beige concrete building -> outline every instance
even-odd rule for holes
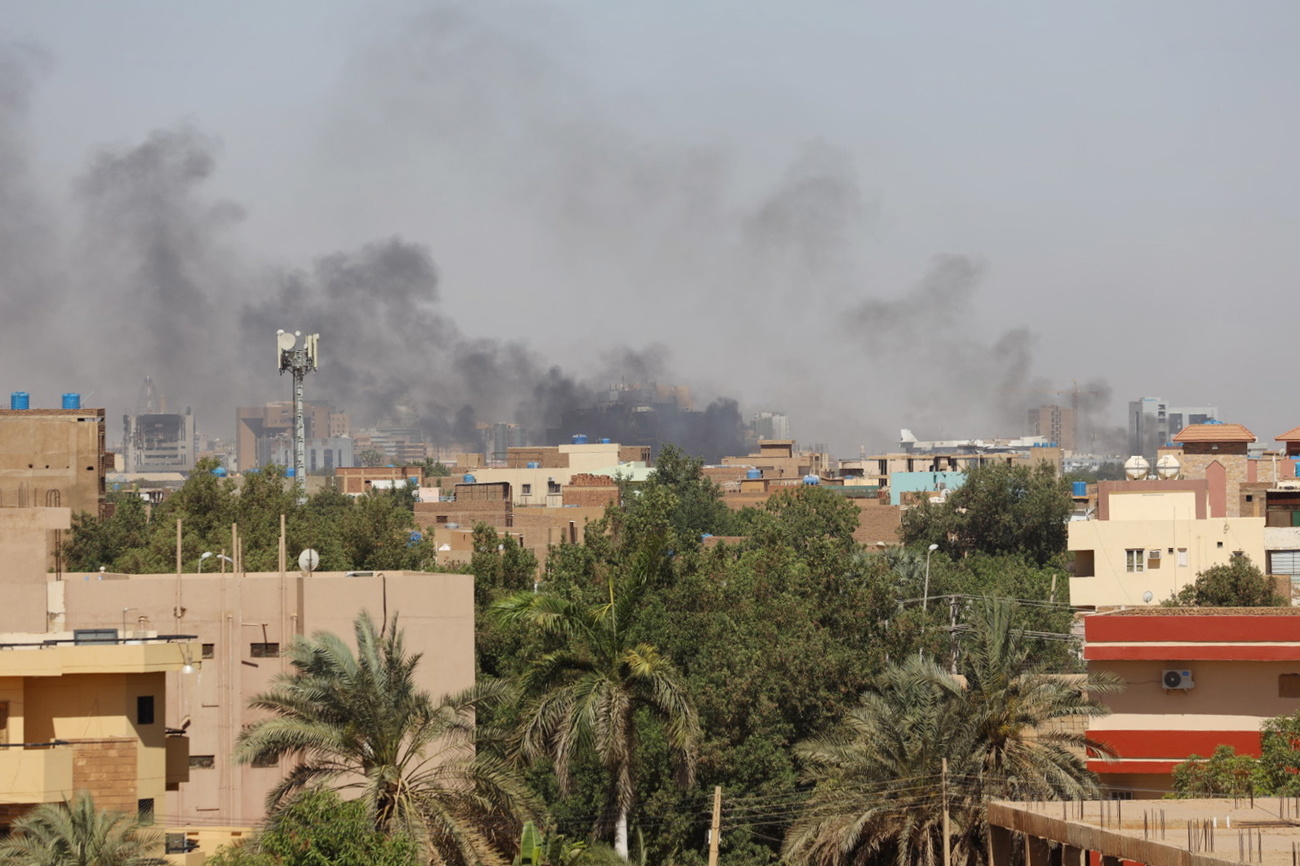
[[[1260,727],[1266,719],[1300,710],[1300,609],[1284,608],[1141,608],[1089,615],[1084,618],[1084,654],[1090,673],[1111,673],[1127,684],[1125,689],[1101,697],[1111,714],[1090,720],[1088,737],[1111,747],[1114,758],[1091,757],[1088,765],[1108,785],[1139,798],[1158,798],[1171,788],[1173,768],[1193,754],[1206,758],[1220,745],[1231,745],[1239,754],[1260,755]]]
[[[505,467],[486,466],[472,470],[473,481],[454,479],[463,483],[492,484],[509,484],[513,504],[517,506],[541,506],[560,507],[564,505],[564,489],[577,475],[601,475],[611,477],[620,473],[631,476],[646,469],[647,449],[637,446],[622,446],[617,443],[602,442],[540,447],[509,448]],[[428,498],[422,490],[421,500]]]
[[[795,440],[758,440],[759,451],[750,455],[722,457],[721,465],[742,468],[751,467],[762,471],[765,478],[776,480],[785,479],[800,479],[806,475],[827,475],[830,470],[830,459],[828,453],[797,450]]]
[[[70,574],[62,580],[42,574],[48,599],[48,618],[54,630],[101,629],[124,631],[129,639],[160,633],[196,635],[195,642],[168,646],[175,663],[158,674],[157,718],[189,733],[189,783],[157,800],[158,821],[172,827],[249,826],[263,817],[265,796],[287,768],[279,766],[235,766],[230,756],[238,732],[258,716],[248,708],[249,697],[266,689],[275,675],[289,669],[280,653],[295,636],[324,630],[351,637],[354,615],[365,609],[378,619],[400,615],[410,651],[424,654],[419,670],[421,685],[435,695],[462,690],[474,683],[474,634],[472,577],[465,575],[383,572],[302,574],[293,572],[248,574],[218,573],[172,575]],[[0,610],[0,628],[7,628],[18,612],[8,606]],[[194,673],[179,671],[188,661]]]
[[[1234,555],[1247,555],[1261,568],[1265,561],[1264,518],[1216,516],[1211,506],[1211,482],[1204,480],[1104,482],[1098,484],[1097,510],[1093,518],[1068,524],[1068,550],[1074,554],[1074,575],[1070,580],[1070,601],[1077,607],[1105,608],[1114,606],[1157,605],[1194,580],[1199,571],[1229,562]]]
[[[64,507],[78,513],[99,514],[104,498],[104,475],[111,463],[105,451],[104,409],[0,409],[0,507]]]
[[[85,789],[99,806],[131,814],[154,815],[169,792],[178,792],[188,773],[188,740],[168,726],[178,721],[167,713],[170,683],[182,678],[182,668],[201,651],[198,642],[139,634],[129,642],[119,642],[116,628],[103,633],[0,634],[0,806],[0,829],[41,803],[58,803]]]

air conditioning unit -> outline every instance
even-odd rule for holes
[[[1184,690],[1194,688],[1194,683],[1192,677],[1192,672],[1188,670],[1164,670],[1162,673],[1162,685],[1167,690]]]
[[[1152,560],[1159,560],[1161,557],[1161,551],[1158,549],[1153,549],[1148,551],[1148,558]]]

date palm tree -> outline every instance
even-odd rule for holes
[[[16,866],[142,866],[160,845],[160,835],[144,827],[133,817],[123,813],[97,810],[92,795],[82,790],[72,800],[57,804],[42,804],[14,822],[10,836],[0,844],[0,863]]]
[[[888,666],[872,683],[840,728],[796,747],[815,790],[786,837],[783,850],[790,863],[817,866],[844,866],[891,860],[900,865],[937,863],[943,844],[941,821],[945,801],[952,817],[951,841],[954,864],[979,862],[984,854],[985,806],[990,799],[1057,799],[1097,796],[1096,778],[1087,770],[1085,750],[1106,751],[1080,731],[1085,719],[1106,713],[1090,696],[1118,688],[1118,681],[1108,676],[1050,674],[1035,666],[1025,632],[1012,626],[1012,602],[996,599],[978,610],[964,660],[964,683],[928,660],[913,658]]]
[[[290,756],[298,761],[268,796],[268,807],[274,810],[294,794],[313,785],[355,791],[367,803],[377,831],[406,834],[418,842],[433,864],[505,864],[504,852],[512,850],[524,821],[535,816],[534,799],[510,767],[489,753],[474,749],[474,713],[479,704],[500,695],[484,688],[433,701],[417,684],[415,674],[421,655],[407,652],[396,620],[380,628],[364,611],[354,620],[355,655],[339,636],[324,631],[295,641],[286,652],[294,670],[277,676],[269,690],[252,698],[250,706],[271,714],[242,731],[234,755],[241,764]]]
[[[522,676],[521,686],[527,701],[514,747],[527,760],[550,758],[562,791],[570,789],[572,763],[582,753],[595,753],[608,775],[615,850],[624,860],[628,855],[628,817],[635,800],[634,779],[638,755],[637,713],[644,712],[661,723],[680,785],[693,784],[700,730],[696,709],[671,662],[651,644],[632,640],[637,611],[664,557],[661,539],[652,539],[642,547],[623,574],[607,580],[608,601],[592,605],[554,593],[522,592],[497,603],[494,610],[505,622],[528,622],[560,641],[563,647],[536,658]]]

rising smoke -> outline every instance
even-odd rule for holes
[[[90,402],[133,412],[139,381],[150,374],[177,407],[192,404],[208,432],[229,432],[235,407],[287,396],[272,367],[271,337],[279,327],[321,333],[322,369],[309,380],[314,393],[352,412],[355,424],[421,425],[438,441],[469,439],[479,421],[513,421],[535,430],[555,429],[620,381],[692,385],[711,431],[706,448],[735,453],[741,408],[786,410],[800,439],[886,448],[903,425],[922,435],[1013,435],[1024,431],[1025,412],[1052,388],[1033,372],[1036,337],[1024,328],[981,329],[973,323],[985,267],[971,257],[939,256],[922,279],[898,296],[871,286],[864,263],[876,207],[847,154],[824,142],[811,142],[766,184],[743,183],[730,150],[646,139],[544,44],[459,6],[405,18],[378,42],[360,49],[330,107],[332,120],[303,170],[338,197],[317,218],[389,227],[297,264],[268,259],[234,240],[245,209],[211,192],[220,172],[221,140],[193,123],[154,131],[135,144],[93,154],[71,193],[79,225],[62,237],[43,214],[63,201],[43,202],[27,174],[26,109],[43,58],[27,48],[0,51],[0,321],[0,357],[8,369],[27,369],[38,333],[57,318],[74,331],[57,363],[35,374],[35,386],[99,391]],[[1086,411],[1104,411],[1109,389],[1089,382]]]

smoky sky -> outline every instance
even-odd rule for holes
[[[414,8],[382,6],[371,26],[355,33],[292,143],[262,141],[226,127],[204,105],[103,135],[68,175],[50,178],[33,143],[48,72],[66,58],[32,41],[6,44],[0,57],[0,342],[3,388],[40,392],[37,404],[54,405],[58,392],[78,389],[116,418],[134,408],[141,380],[150,375],[173,409],[192,405],[208,435],[230,435],[234,408],[289,397],[272,364],[271,343],[277,328],[321,333],[321,369],[307,379],[308,398],[330,400],[353,415],[353,424],[421,425],[437,439],[455,439],[477,422],[509,421],[544,430],[595,401],[615,382],[690,385],[698,408],[732,419],[762,410],[787,412],[800,442],[825,442],[839,452],[890,448],[902,426],[927,439],[1026,434],[1026,410],[1041,403],[1078,404],[1086,441],[1117,450],[1122,396],[1097,369],[1098,344],[1061,337],[1073,303],[1096,316],[1076,282],[1076,257],[1024,291],[1024,258],[971,232],[959,247],[945,231],[911,238],[905,255],[888,248],[917,204],[898,200],[871,151],[815,123],[764,142],[737,135],[660,134],[657,127],[678,110],[612,87],[568,54],[570,29],[561,15],[521,23],[460,3]],[[1065,238],[1079,228],[1046,205],[1037,223]],[[256,175],[267,189],[227,181],[267,154]],[[1188,384],[1171,401],[1215,403]],[[1101,341],[1120,352],[1130,341]],[[757,99],[759,114],[779,105]]]

